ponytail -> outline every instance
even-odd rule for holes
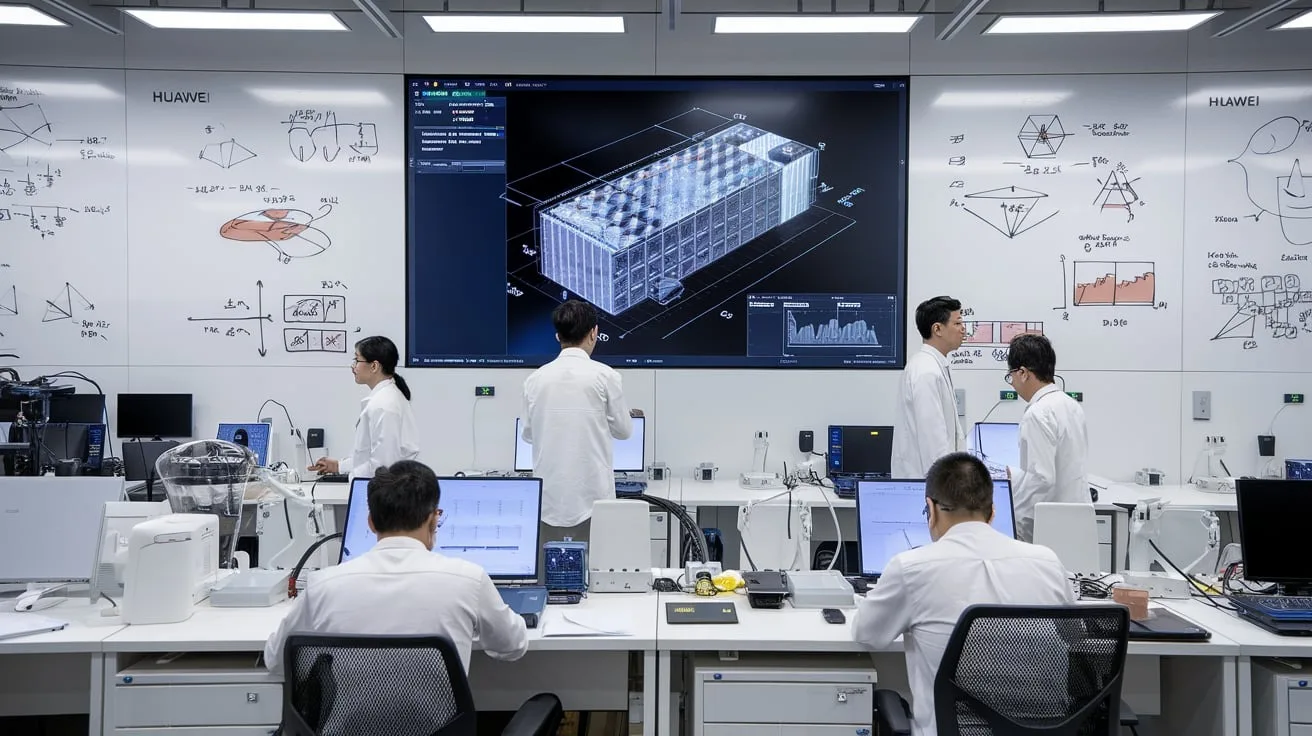
[[[394,381],[396,386],[407,400],[408,402],[411,398],[411,393],[407,383],[399,373],[394,373],[391,377]]]

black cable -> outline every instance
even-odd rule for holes
[[[704,533],[682,506],[666,499],[659,498],[642,494],[638,494],[633,498],[645,501],[650,505],[667,511],[679,519],[687,534],[696,541],[701,562],[710,562],[708,548]]]
[[[344,532],[337,532],[319,539],[306,550],[296,564],[290,575],[288,583],[288,598],[294,598],[297,594],[296,583],[304,566],[312,555],[325,543],[333,539],[344,538]]]
[[[1147,540],[1152,548],[1160,557],[1164,561],[1176,572],[1181,575],[1191,589],[1191,596],[1196,591],[1201,592],[1206,603],[1216,608],[1232,611],[1238,611],[1237,607],[1218,603],[1207,589],[1195,584],[1194,580],[1165,555],[1152,539]]]

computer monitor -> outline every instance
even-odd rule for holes
[[[975,424],[971,437],[971,448],[980,459],[984,461],[995,478],[1006,478],[1008,467],[1020,467],[1019,454],[1019,425],[1015,423],[995,423],[981,422]]]
[[[104,423],[106,416],[106,406],[104,394],[76,393],[72,394],[57,395],[50,397],[49,416],[49,422],[57,422],[91,424],[99,424]]]
[[[433,551],[445,556],[463,559],[481,566],[495,582],[536,582],[538,577],[539,530],[542,489],[542,479],[513,477],[443,477],[439,479],[440,495],[439,506],[443,511]],[[368,527],[368,479],[356,478],[352,481],[339,562],[344,563],[365,553],[377,543],[377,537]]]
[[[0,479],[0,505],[5,511],[0,514],[0,584],[91,581],[101,545],[100,527],[105,502],[121,500],[123,492],[123,478],[109,477],[25,477]]]
[[[270,443],[271,425],[267,423],[220,423],[218,426],[217,439],[248,447],[256,455],[258,465],[263,467],[268,465],[268,455]]]
[[[846,475],[877,476],[888,477],[891,473],[892,442],[894,430],[893,426],[831,425],[828,429],[828,451],[827,470],[829,476]]]
[[[1244,576],[1247,580],[1274,583],[1301,588],[1312,587],[1312,567],[1308,567],[1303,548],[1308,518],[1312,518],[1312,480],[1293,480],[1240,478],[1236,480],[1236,496]]]
[[[192,394],[117,394],[117,435],[121,438],[189,438],[193,435],[192,422]]]
[[[932,541],[925,516],[926,480],[873,479],[859,481],[856,499],[858,522],[858,556],[862,576],[872,578],[880,576],[891,558],[898,553],[928,544]],[[994,517],[991,525],[1000,532],[1014,538],[1014,510],[1010,481],[995,478],[993,495]]]
[[[633,417],[633,431],[629,438],[624,440],[614,439],[613,444],[613,471],[618,472],[643,472],[645,468],[645,417]],[[532,445],[522,438],[522,418],[517,418],[515,425],[515,450],[514,471],[519,472],[531,472],[533,468],[533,460]]]
[[[1285,480],[1312,480],[1312,459],[1285,459]]]

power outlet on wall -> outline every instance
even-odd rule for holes
[[[966,416],[966,394],[965,389],[958,388],[954,390],[957,416],[962,417]]]
[[[1212,408],[1210,391],[1201,391],[1197,390],[1192,392],[1192,419],[1202,421],[1211,420]]]

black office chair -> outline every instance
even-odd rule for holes
[[[283,719],[278,734],[293,736],[474,736],[477,730],[473,696],[458,652],[449,638],[433,636],[344,636],[295,634],[288,637],[284,650],[285,673]],[[521,706],[503,732],[508,736],[545,736],[555,734],[564,713],[558,696],[538,693]]]
[[[934,705],[939,736],[1088,736],[1099,734],[1115,735],[1122,724],[1120,697],[1128,637],[1129,609],[1119,605],[1041,606],[975,605],[964,610],[948,643],[935,680]],[[877,719],[881,735],[912,733],[903,701],[891,691],[876,691]]]

